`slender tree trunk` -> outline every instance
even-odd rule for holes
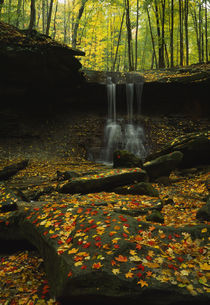
[[[45,33],[45,0],[42,0],[42,32]]]
[[[0,0],[0,16],[1,18],[1,14],[2,8],[4,4],[4,0]]]
[[[146,7],[148,19],[150,32],[151,38],[153,49],[153,55],[154,53],[153,57],[154,56],[156,68],[158,68],[157,55],[156,57],[155,44],[154,39],[152,31],[151,22],[149,11],[148,6]]]
[[[52,34],[53,39],[55,39],[56,33],[56,18],[58,7],[58,0],[56,2],[54,17],[53,26],[53,36]]]
[[[15,22],[16,27],[19,27],[20,18],[21,12],[21,6],[22,0],[18,0],[17,7],[17,11],[16,24]]]
[[[165,68],[164,55],[165,38],[165,28],[164,30],[165,22],[165,0],[162,0],[162,28],[161,43],[161,53],[160,66],[163,68]]]
[[[135,41],[135,68],[134,66],[136,72],[137,68],[138,54],[138,34],[139,18],[139,0],[137,0],[136,15],[136,26]]]
[[[180,38],[180,66],[183,66],[183,5],[182,0],[179,0],[179,28],[180,36],[179,34]]]
[[[167,49],[167,45],[166,44],[164,45],[165,49],[165,56],[167,67],[168,69],[170,65],[169,62],[169,58]]]
[[[199,19],[198,26],[199,24],[198,28],[199,30],[198,29],[199,33],[199,60],[200,64],[202,61],[202,14],[201,9],[201,5],[199,2]]]
[[[115,65],[117,60],[118,52],[119,47],[121,38],[123,23],[124,23],[125,11],[125,9],[124,9],[122,17],[121,22],[119,33],[117,45],[115,56],[112,68],[113,72],[115,69]]]
[[[79,26],[79,23],[81,18],[84,11],[85,5],[88,0],[82,0],[82,2],[79,10],[78,15],[76,19],[76,22],[75,22],[73,30],[72,45],[73,48],[76,48],[77,42],[77,34]]]
[[[173,43],[174,27],[174,0],[171,0],[171,23],[170,38],[170,63],[171,67],[174,67],[174,50],[173,45],[174,41]]]
[[[188,0],[185,0],[185,36],[186,52],[186,65],[189,65],[189,49],[188,34]]]
[[[12,0],[9,0],[8,5],[8,20],[7,18],[9,25],[11,21],[11,4]]]
[[[30,19],[29,28],[30,32],[35,26],[36,16],[35,4],[35,0],[31,0],[31,8]]]
[[[125,1],[126,5],[126,18],[127,34],[128,50],[129,69],[129,71],[133,71],[134,70],[133,61],[133,56],[132,39],[131,25],[130,18],[130,0],[127,0]]]
[[[205,52],[206,62],[208,62],[208,25],[207,10],[207,0],[205,0]]]
[[[54,0],[50,0],[50,5],[48,14],[47,19],[46,36],[47,35],[49,35],[50,26],[52,13],[53,3]]]
[[[155,11],[156,21],[157,29],[158,45],[158,52],[159,56],[158,63],[158,68],[162,68],[161,63],[162,54],[161,43],[161,34],[160,27],[159,12],[157,2],[157,0],[155,0]]]

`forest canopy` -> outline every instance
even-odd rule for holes
[[[82,65],[88,69],[114,71],[136,71],[144,69],[165,68],[188,65],[194,63],[208,62],[209,56],[208,33],[210,0],[0,0],[0,20],[24,29],[36,30],[70,46],[84,51],[87,55],[81,59]]]

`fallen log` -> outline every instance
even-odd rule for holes
[[[0,169],[0,181],[9,179],[11,177],[18,173],[19,171],[25,169],[27,166],[29,161],[28,160],[24,160],[18,163],[13,164],[9,166],[4,167],[1,171]]]

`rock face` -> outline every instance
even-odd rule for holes
[[[140,168],[134,169],[114,170],[103,172],[99,175],[91,175],[73,179],[65,184],[61,184],[58,190],[59,192],[72,194],[79,193],[84,194],[96,192],[107,191],[111,191],[115,188],[119,186],[131,184],[142,181],[148,181],[148,177],[146,172]]]
[[[83,83],[84,79],[79,70],[81,66],[80,62],[73,56],[78,55],[83,57],[84,53],[80,51],[71,49],[65,45],[56,42],[48,36],[39,33],[34,30],[30,32],[25,30],[20,30],[10,25],[0,22],[0,64],[1,68],[0,75],[0,99],[6,98],[19,97],[25,98],[27,96],[33,98],[35,94],[37,98],[41,94],[48,94],[48,97],[58,93],[62,95],[67,89],[68,93],[72,92]]]
[[[179,167],[185,168],[190,167],[197,166],[195,165],[209,164],[210,160],[209,155],[210,157],[210,136],[209,138],[210,133],[208,132],[205,132],[201,133],[192,133],[182,136],[176,138],[168,145],[159,152],[148,156],[145,161],[149,161],[159,157],[165,154],[167,154],[171,153],[175,151],[179,151],[183,154],[183,158],[179,164]]]
[[[175,151],[172,153],[162,155],[151,161],[144,163],[144,168],[148,174],[150,179],[153,180],[154,180],[159,177],[164,176],[169,176],[171,171],[175,169],[180,163],[181,162],[184,154],[178,151]]]
[[[176,304],[182,304],[183,300],[187,304],[207,304],[209,298],[204,286],[195,275],[199,272],[203,273],[207,265],[208,258],[202,255],[202,250],[208,240],[207,226],[199,226],[177,229],[156,225],[151,226],[132,217],[118,213],[104,210],[95,206],[89,207],[75,206],[75,202],[67,204],[54,204],[37,202],[33,206],[20,204],[18,211],[11,212],[4,217],[0,213],[0,240],[19,239],[24,238],[35,244],[43,258],[52,294],[58,300],[80,304],[85,301],[94,304],[136,304],[140,303],[154,305],[154,294],[158,296],[156,304],[161,305],[169,305],[174,304],[174,295],[176,295]],[[189,264],[195,268],[182,269]],[[177,245],[184,245],[175,251]],[[192,261],[194,254],[197,259]],[[59,230],[55,230],[59,224]]]
[[[138,167],[142,167],[143,164],[141,159],[137,157],[133,154],[127,151],[123,150],[118,150],[114,152],[113,159],[113,167],[116,168],[129,168]]]

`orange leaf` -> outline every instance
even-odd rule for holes
[[[131,272],[127,272],[125,275],[126,278],[131,278],[135,275]]]
[[[94,263],[92,266],[93,269],[99,269],[103,266],[99,261],[98,263]]]
[[[127,262],[127,257],[120,255],[117,257],[115,257],[116,260],[120,262]]]

